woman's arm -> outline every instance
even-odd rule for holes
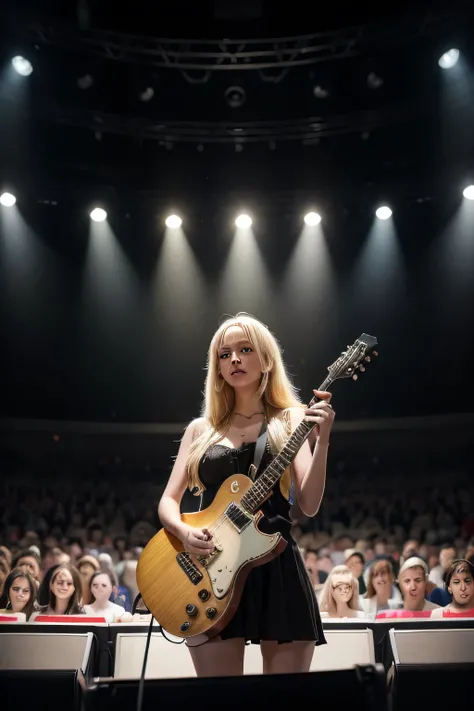
[[[292,469],[296,498],[301,511],[307,516],[313,517],[319,510],[325,489],[327,456],[330,433],[335,412],[330,408],[327,401],[318,403],[318,409],[311,413],[323,419],[322,423],[318,424],[319,434],[313,452],[307,439],[303,444],[293,462]],[[306,411],[301,408],[290,408],[289,412],[292,431],[300,424],[302,420],[307,418]]]
[[[189,552],[202,555],[210,552],[214,547],[208,533],[192,527],[182,522],[180,512],[180,503],[188,483],[186,467],[189,454],[189,449],[195,437],[199,435],[204,420],[200,418],[193,421],[185,430],[171,474],[159,504],[158,513],[161,522],[165,529],[180,540]]]

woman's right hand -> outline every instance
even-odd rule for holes
[[[186,551],[192,554],[200,556],[207,556],[211,554],[214,549],[214,545],[211,532],[205,528],[201,529],[190,527],[184,532],[183,539],[183,544]]]

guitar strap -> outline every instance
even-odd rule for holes
[[[257,440],[255,448],[253,464],[250,469],[250,475],[255,482],[261,462],[266,447],[267,437],[267,427],[266,420],[264,420],[260,432],[259,436]]]

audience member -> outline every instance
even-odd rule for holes
[[[352,573],[348,567],[344,565],[339,565],[334,567],[329,574],[319,598],[319,604],[322,616],[338,618],[344,618],[365,617],[366,613],[360,609],[359,602],[359,595],[357,578]]]
[[[445,613],[465,613],[472,610],[474,618],[474,565],[468,560],[459,559],[451,563],[446,572],[445,580],[445,584],[448,591],[452,596],[452,602],[445,607],[433,611],[430,617],[443,617]]]
[[[17,567],[10,572],[5,581],[3,592],[0,597],[0,614],[14,614],[21,613],[25,615],[25,620],[28,621],[32,614],[35,608],[37,589],[37,584],[31,574],[23,569]]]
[[[351,571],[358,582],[360,595],[365,595],[366,591],[366,587],[363,575],[365,560],[363,554],[354,548],[349,548],[344,553],[344,563]]]
[[[419,557],[414,556],[409,558],[405,561],[400,569],[398,576],[398,581],[403,601],[403,609],[410,611],[423,611],[437,609],[438,605],[426,599],[427,594],[428,568],[424,560]]]
[[[49,583],[49,597],[48,604],[38,610],[38,612],[33,614],[31,620],[35,619],[39,615],[71,615],[82,614],[83,611],[80,602],[82,593],[80,576],[76,568],[67,564],[61,564],[54,570]]]
[[[98,572],[93,574],[90,583],[90,595],[91,603],[84,605],[84,612],[88,615],[92,615],[105,618],[106,622],[129,621],[133,618],[130,613],[125,611],[123,606],[114,603],[111,599],[113,594],[114,580],[109,572]]]
[[[433,582],[438,587],[443,587],[444,581],[444,574],[452,563],[456,556],[456,550],[454,546],[446,544],[441,547],[439,554],[439,564],[432,568],[429,574],[429,580]]]
[[[367,591],[361,602],[362,607],[365,612],[369,614],[373,614],[383,610],[399,608],[401,603],[401,596],[394,586],[395,579],[392,564],[388,559],[383,559],[373,562],[369,569],[369,573],[367,587]]]

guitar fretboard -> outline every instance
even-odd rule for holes
[[[303,420],[297,427],[291,435],[282,449],[272,462],[241,499],[241,506],[250,513],[254,513],[262,504],[267,499],[273,488],[294,459],[299,450],[311,431],[317,426],[317,423],[310,422]],[[333,379],[329,377],[320,385],[319,390],[327,390]],[[317,401],[314,397],[309,404],[309,408]]]

